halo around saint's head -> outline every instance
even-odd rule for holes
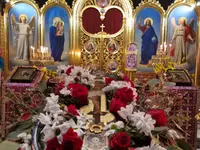
[[[24,17],[26,19],[26,23],[28,20],[28,16],[24,14],[22,14],[19,16],[19,20],[22,20],[20,19]]]
[[[55,17],[53,20],[53,23],[60,21],[62,21],[59,17]]]
[[[64,27],[65,22],[64,24],[64,21],[61,21],[61,22]]]
[[[185,20],[186,25],[187,23],[187,18],[185,17],[180,17],[178,21],[179,25],[180,23],[180,22],[182,19]]]
[[[148,19],[147,17],[144,21],[144,25],[145,25],[147,20],[150,20],[152,26],[153,24],[153,19],[148,17]]]

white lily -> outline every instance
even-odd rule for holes
[[[126,108],[122,107],[120,109],[118,112],[118,113],[121,117],[127,121],[128,121],[128,116],[130,116],[133,112],[134,106],[135,108],[135,103],[132,103],[128,105],[127,104]]]
[[[41,123],[45,125],[49,125],[53,123],[52,122],[51,118],[48,114],[47,112],[46,115],[42,113],[41,112],[38,118],[38,119]]]

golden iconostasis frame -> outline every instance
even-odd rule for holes
[[[109,61],[114,61],[119,64],[118,68],[113,73],[119,70],[121,70],[127,74],[128,76],[133,77],[137,70],[135,69],[131,70],[126,68],[126,63],[127,47],[131,42],[135,42],[136,26],[136,18],[138,13],[142,10],[146,8],[153,8],[159,12],[161,16],[160,40],[162,45],[167,39],[168,27],[168,18],[171,12],[176,8],[180,6],[188,6],[193,7],[198,17],[198,24],[200,21],[200,10],[196,4],[194,0],[175,0],[175,2],[168,7],[166,12],[157,0],[143,0],[135,9],[131,0],[110,0],[110,8],[116,8],[122,12],[123,16],[123,24],[121,29],[115,34],[111,35],[101,32],[95,35],[90,34],[85,31],[82,25],[82,15],[84,10],[89,7],[93,7],[99,10],[101,9],[96,5],[95,0],[74,0],[73,3],[72,8],[63,0],[57,0],[57,2],[53,0],[48,0],[40,10],[39,7],[35,0],[11,0],[11,2],[6,4],[4,11],[4,15],[0,17],[0,38],[1,47],[3,50],[3,56],[5,60],[5,66],[4,68],[6,76],[10,72],[9,65],[9,32],[8,34],[9,26],[9,13],[10,9],[18,3],[25,3],[31,5],[36,11],[38,15],[38,26],[37,30],[38,36],[38,41],[37,46],[39,47],[44,44],[44,31],[45,25],[44,16],[46,11],[53,6],[57,5],[62,7],[68,12],[69,18],[69,24],[70,28],[69,32],[69,58],[70,64],[79,65],[85,65],[89,62],[100,65],[99,66],[109,72],[109,69],[107,68]],[[195,82],[196,86],[200,84],[198,76],[200,76],[200,61],[199,42],[197,42],[197,47],[198,52],[196,56],[196,63]],[[97,50],[93,53],[88,53],[85,49],[85,43],[91,40],[95,40],[96,48]],[[112,41],[118,43],[118,48],[117,53],[110,53],[107,51],[108,43]],[[197,41],[199,41],[200,37],[200,30],[198,25],[197,27]]]

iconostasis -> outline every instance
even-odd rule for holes
[[[165,11],[157,0],[144,0],[136,7],[134,7],[131,0],[74,0],[72,8],[63,0],[48,0],[40,10],[38,4],[33,0],[11,0],[11,2],[6,4],[4,11],[4,16],[0,16],[0,37],[1,47],[3,50],[3,56],[5,60],[5,65],[4,69],[7,75],[14,66],[34,65],[45,66],[50,69],[56,69],[56,65],[69,64],[87,66],[93,65],[110,73],[115,73],[122,71],[132,77],[136,74],[149,74],[155,71],[152,64],[159,64],[161,60],[174,63],[175,68],[186,69],[194,76],[196,85],[200,74],[199,55],[199,28],[198,24],[200,15],[200,11],[194,0],[177,0]]]

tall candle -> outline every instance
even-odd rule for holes
[[[168,51],[167,50],[167,45],[165,43],[164,48],[164,52]]]

